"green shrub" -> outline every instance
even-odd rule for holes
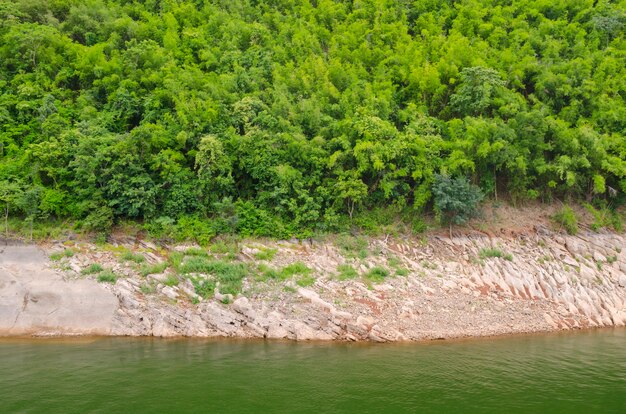
[[[428,229],[428,226],[422,219],[418,218],[414,218],[411,223],[411,230],[414,235],[425,233]]]
[[[575,213],[572,208],[568,206],[564,206],[563,208],[552,217],[555,222],[563,228],[565,229],[568,234],[573,235],[577,234],[578,230],[578,221]]]
[[[170,217],[166,216],[162,216],[155,219],[149,221],[144,224],[144,228],[149,234],[152,238],[159,239],[173,239],[176,231],[175,220]]]
[[[374,208],[370,210],[364,210],[355,215],[353,222],[356,227],[362,232],[370,236],[374,236],[391,233],[398,234],[398,228],[402,226],[399,213],[398,208],[394,206],[387,206],[385,207]]]
[[[81,274],[83,275],[87,275],[96,274],[101,272],[105,269],[99,264],[95,263],[81,270]]]
[[[383,267],[376,266],[369,270],[366,275],[366,278],[371,281],[376,282],[380,282],[390,275],[390,274],[389,270]]]
[[[84,230],[89,231],[108,234],[113,226],[114,218],[114,214],[111,208],[101,205],[95,205],[90,210],[90,212],[85,219],[83,219],[79,226]]]
[[[110,270],[111,269],[106,269],[99,274],[97,278],[98,281],[101,282],[111,283],[115,283],[117,279],[117,275]]]
[[[598,202],[600,205],[599,209],[588,203],[584,204],[584,206],[594,218],[594,222],[591,224],[591,228],[596,231],[602,228],[606,228],[610,227],[619,232],[623,231],[623,224],[620,215],[615,211],[608,207],[605,202]]]
[[[436,174],[432,190],[434,198],[435,209],[442,223],[445,224],[456,225],[463,224],[473,217],[477,216],[479,211],[478,207],[484,196],[479,188],[471,184],[467,178],[463,177],[452,178],[449,176]]]
[[[212,238],[216,235],[214,230],[211,225],[210,221],[194,215],[190,216],[183,216],[179,218],[175,227],[174,238],[178,241],[196,241],[199,245],[204,246],[208,245]]]
[[[236,229],[239,234],[245,237],[254,236],[282,238],[288,237],[295,232],[286,228],[280,217],[274,215],[267,210],[256,206],[250,201],[237,201],[236,206],[237,225]]]
[[[354,268],[354,267],[348,264],[340,264],[337,268],[338,273],[337,278],[339,280],[347,280],[356,278],[360,275],[358,273]]]

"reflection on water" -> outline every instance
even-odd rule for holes
[[[0,412],[110,413],[115,412],[284,413],[521,412],[571,413],[608,412],[626,412],[626,329],[616,329],[577,333],[526,336],[508,338],[398,345],[294,343],[285,342],[173,340],[113,338],[66,340],[0,340]]]

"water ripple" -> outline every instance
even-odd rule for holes
[[[418,344],[384,345],[358,344],[304,344],[273,342],[134,339],[99,339],[91,341],[31,341],[5,340],[0,343],[0,411],[4,413],[22,412],[97,413],[125,412],[306,413],[407,413],[475,412],[626,413],[626,329],[615,329],[580,333],[523,336],[511,338]]]

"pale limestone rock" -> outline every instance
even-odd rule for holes
[[[179,290],[184,294],[190,297],[191,298],[200,299],[200,296],[196,294],[195,289],[195,288],[192,283],[189,279],[184,279],[178,286]]]
[[[157,274],[151,274],[147,276],[147,279],[153,280],[157,282],[163,283],[164,282],[168,279],[168,275],[164,273],[159,273]]]
[[[622,326],[626,320],[626,273],[619,265],[626,265],[626,253],[620,252],[616,264],[597,269],[595,261],[583,259],[584,255],[598,253],[606,257],[616,254],[612,249],[625,245],[623,236],[584,235],[584,238],[564,236],[561,243],[567,243],[569,254],[557,241],[545,236],[546,248],[541,249],[523,237],[515,239],[471,237],[466,244],[454,239],[450,243],[434,238],[425,246],[404,242],[393,249],[412,274],[407,278],[391,278],[371,289],[359,281],[341,282],[320,278],[318,283],[293,295],[281,293],[274,300],[257,292],[252,281],[244,281],[244,292],[250,292],[250,297],[237,299],[233,305],[225,306],[215,301],[224,298],[218,290],[214,300],[192,305],[187,298],[198,298],[190,281],[184,280],[173,290],[178,296],[178,304],[166,300],[166,276],[148,279],[160,282],[157,290],[163,294],[137,294],[144,283],[129,267],[113,262],[106,267],[115,267],[120,274],[129,274],[129,279],[119,279],[116,285],[95,284],[118,301],[108,333],[119,335],[157,335],[265,337],[311,339],[380,340],[385,341],[493,334],[551,328],[585,326]],[[0,286],[0,335],[3,331],[2,312],[22,322],[19,310],[25,294],[21,289],[10,288],[27,275],[37,275],[49,265],[25,260],[16,268],[3,262],[0,257]],[[338,264],[345,261],[332,246],[323,244],[309,247],[305,254],[299,246],[281,251],[280,260],[304,260],[310,268],[332,273]],[[498,245],[501,249],[514,254],[515,261],[491,260],[482,265],[466,263],[459,268],[448,258],[476,257],[480,247]],[[418,277],[423,259],[436,264],[440,270]],[[93,257],[82,257],[80,252],[75,262],[87,264],[97,262]],[[457,278],[438,278],[442,268],[448,274],[464,273]],[[581,255],[581,274],[570,253]],[[384,258],[372,258],[369,265],[384,265]],[[546,254],[552,255],[556,260],[539,261]],[[333,300],[342,302],[341,311],[332,304]],[[37,304],[27,303],[27,310],[36,308]],[[2,307],[8,303],[14,314]],[[102,260],[110,259],[110,254],[102,254]],[[13,274],[19,274],[20,278],[10,279]]]
[[[442,288],[447,291],[456,289],[459,286],[454,281],[450,280],[445,280],[442,284]]]
[[[161,289],[161,293],[167,297],[168,298],[174,300],[176,300],[179,296],[177,292],[173,287],[169,286],[165,286]]]
[[[546,322],[553,328],[558,328],[558,325],[548,313],[544,313],[543,316]]]
[[[375,291],[382,292],[386,292],[394,290],[394,287],[388,284],[377,284],[379,285],[374,285],[373,288]]]
[[[319,340],[329,340],[333,339],[331,335],[325,332],[313,329],[306,324],[298,321],[294,323],[293,330],[295,337],[296,341]]]
[[[603,263],[607,261],[606,257],[596,250],[593,254],[593,258],[596,262],[600,262]]]
[[[266,334],[267,338],[276,339],[281,339],[288,338],[289,336],[289,331],[282,326],[279,322],[275,322],[271,323],[268,329]]]
[[[214,294],[214,299],[218,301],[224,303],[231,303],[233,300],[233,295],[231,294],[221,294],[217,288],[216,287]]]

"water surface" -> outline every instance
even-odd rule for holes
[[[342,344],[241,341],[170,340],[114,338],[63,340],[0,340],[0,413],[53,413],[149,413],[160,412],[183,413],[460,413],[480,412],[507,413],[626,413],[626,329],[616,329],[574,333],[414,344]]]

